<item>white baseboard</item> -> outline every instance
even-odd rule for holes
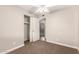
[[[6,51],[1,53],[1,54],[5,54],[15,50],[19,48],[24,46],[24,44],[22,44],[14,48],[7,50]]]
[[[79,47],[72,46],[67,44],[57,42],[53,41],[46,41],[48,42],[60,45],[72,48],[77,49],[79,52]]]

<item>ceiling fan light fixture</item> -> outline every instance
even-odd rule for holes
[[[43,6],[39,7],[36,11],[36,13],[41,13],[42,14],[49,13],[49,11],[47,7]]]

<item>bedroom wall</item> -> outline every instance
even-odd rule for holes
[[[0,53],[4,52],[8,52],[6,51],[17,47],[21,45],[24,45],[24,15],[27,15],[32,17],[34,16],[30,14],[26,11],[22,9],[17,6],[14,6],[10,5],[12,6],[8,5],[10,6],[6,5],[8,6],[3,5],[5,6],[0,6]],[[33,33],[36,35],[36,32]],[[32,18],[31,21],[32,23]]]
[[[70,6],[72,7],[67,7],[69,8],[59,10],[53,13],[52,13],[46,17],[46,37],[47,41],[52,42],[54,42],[64,44],[68,46],[75,47],[79,47],[79,46],[78,42],[79,44],[78,40],[79,42],[78,37],[79,37],[78,32],[79,31],[78,28],[79,28],[78,24],[79,16],[78,18],[79,12],[78,10],[79,6],[75,7],[77,6]]]

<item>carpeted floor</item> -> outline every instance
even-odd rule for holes
[[[77,54],[79,52],[75,49],[71,48],[59,45],[47,42],[39,40],[38,41],[31,43],[26,43],[25,46],[22,47],[16,50],[9,53],[7,54]]]

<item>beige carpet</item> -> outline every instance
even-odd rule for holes
[[[77,54],[79,52],[75,49],[71,48],[59,45],[47,42],[39,40],[38,41],[31,43],[26,43],[25,46],[22,47],[16,50],[9,53],[10,54]]]

